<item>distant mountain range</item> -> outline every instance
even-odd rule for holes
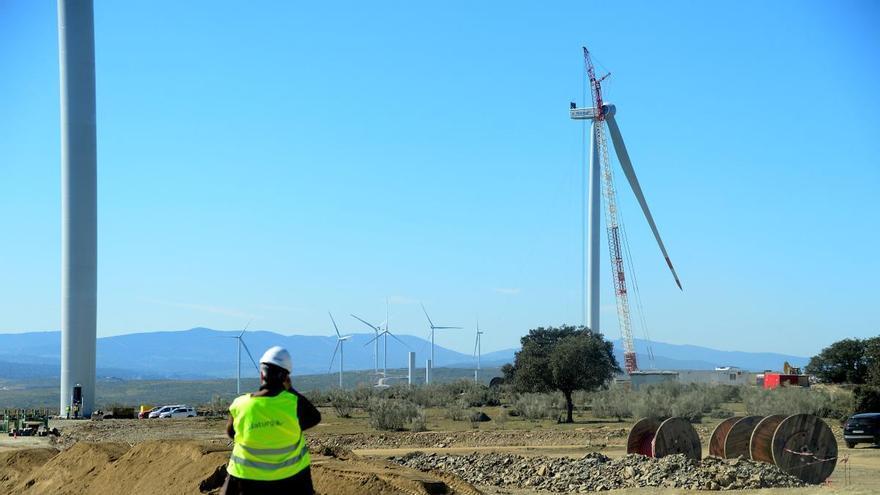
[[[97,365],[99,377],[115,377],[129,379],[178,379],[226,378],[235,376],[237,342],[234,338],[239,332],[195,328],[190,330],[139,333],[99,338],[97,346]],[[715,350],[703,347],[652,342],[655,369],[712,369],[717,366],[736,366],[750,370],[781,369],[784,360],[795,366],[805,366],[808,358],[770,353],[757,353]],[[0,378],[11,379],[58,377],[60,363],[60,332],[33,332],[16,334],[0,334]],[[329,361],[335,345],[335,337],[294,335],[287,336],[267,331],[248,331],[243,337],[255,360],[267,348],[273,345],[282,345],[292,352],[295,374],[302,375],[329,372]],[[388,339],[388,368],[403,368],[407,367],[407,351],[415,351],[417,367],[424,368],[431,344],[425,339],[409,335],[399,335],[400,341]],[[345,345],[345,370],[366,370],[374,367],[372,334],[355,334]],[[467,368],[474,366],[474,356],[435,346],[436,367]],[[506,349],[482,355],[482,366],[496,367],[512,361],[516,349]],[[644,369],[650,368],[647,341],[637,340],[636,345],[640,366]],[[247,354],[242,352],[242,377],[256,377],[257,373]],[[618,362],[623,363],[620,342],[614,341]],[[380,344],[380,368],[383,353]]]

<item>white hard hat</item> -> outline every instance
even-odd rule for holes
[[[274,346],[265,351],[265,352],[260,359],[260,364],[271,364],[285,369],[288,373],[292,373],[292,363],[290,353],[285,348],[278,346]]]

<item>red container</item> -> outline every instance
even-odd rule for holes
[[[781,373],[766,372],[764,375],[764,380],[763,387],[766,389],[774,389],[780,386],[800,386],[800,375],[783,374]]]

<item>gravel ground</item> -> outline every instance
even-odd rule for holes
[[[600,453],[590,453],[578,459],[564,458],[532,457],[500,454],[472,454],[461,456],[416,453],[390,458],[392,462],[424,471],[438,470],[452,473],[475,485],[528,487],[552,492],[581,493],[591,491],[641,487],[660,487],[707,490],[727,490],[759,488],[804,486],[802,482],[771,465],[740,459],[727,461],[710,457],[699,462],[688,459],[681,454],[655,459],[633,454],[614,460]]]
[[[324,444],[353,449],[408,448],[486,447],[495,446],[550,445],[574,445],[599,448],[614,444],[620,445],[625,443],[628,432],[626,428],[609,428],[605,427],[586,430],[534,430],[530,431],[518,430],[486,430],[433,432],[370,432],[350,434],[328,434],[317,431],[308,433],[309,438],[318,439]]]

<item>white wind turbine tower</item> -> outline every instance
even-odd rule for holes
[[[386,313],[385,328],[376,334],[376,336],[364,345],[368,345],[375,340],[377,344],[380,337],[384,337],[383,348],[383,366],[382,379],[380,382],[388,378],[387,371],[387,347],[388,349],[387,340],[388,336],[390,336],[402,344],[406,347],[410,347],[406,343],[390,332],[389,325],[390,327],[390,310],[387,300],[386,303]]]
[[[376,337],[369,342],[374,342],[374,374],[379,375],[378,363],[379,365],[379,346],[378,337],[381,331],[381,327],[386,324],[387,320],[383,322],[378,325],[374,325],[359,317],[351,313],[351,316],[369,327],[375,331]]]
[[[351,339],[352,335],[341,336],[338,327],[331,313],[328,310],[328,314],[333,324],[337,337],[336,345],[330,363],[330,368],[331,370],[338,350],[340,356],[339,369],[339,387],[343,388],[344,358],[343,345],[345,341]]]
[[[476,333],[474,350],[474,354],[476,358],[476,368],[474,372],[474,379],[477,384],[479,381],[479,373],[481,369],[481,336],[484,332],[480,330],[479,324],[479,320],[477,320]]]
[[[588,49],[583,47],[585,67],[590,83],[593,107],[579,109],[574,102],[570,107],[570,119],[591,121],[588,214],[589,219],[587,269],[588,284],[585,323],[592,331],[600,331],[599,320],[599,235],[601,196],[605,198],[606,208],[605,215],[619,323],[624,349],[625,367],[628,374],[638,369],[632,335],[626,279],[624,272],[625,254],[631,265],[625,230],[621,229],[611,167],[603,123],[607,124],[620,165],[632,189],[679,289],[683,288],[669,257],[643,194],[615,119],[616,106],[602,102],[601,83],[609,74],[597,79]],[[638,284],[633,281],[632,285],[638,301]],[[600,196],[600,176],[605,182]]]
[[[434,336],[435,330],[457,329],[461,329],[463,327],[442,326],[438,326],[434,324],[427,312],[423,304],[421,304],[424,313],[429,323],[430,332],[431,350],[430,354],[431,360],[431,368],[435,367],[434,348]]]
[[[253,357],[243,339],[243,334],[245,333],[251,322],[249,321],[247,325],[243,329],[237,336],[225,337],[226,338],[237,339],[237,374],[236,389],[237,395],[240,395],[241,363],[241,350],[244,349],[249,357],[258,373],[259,373],[259,367]]]

